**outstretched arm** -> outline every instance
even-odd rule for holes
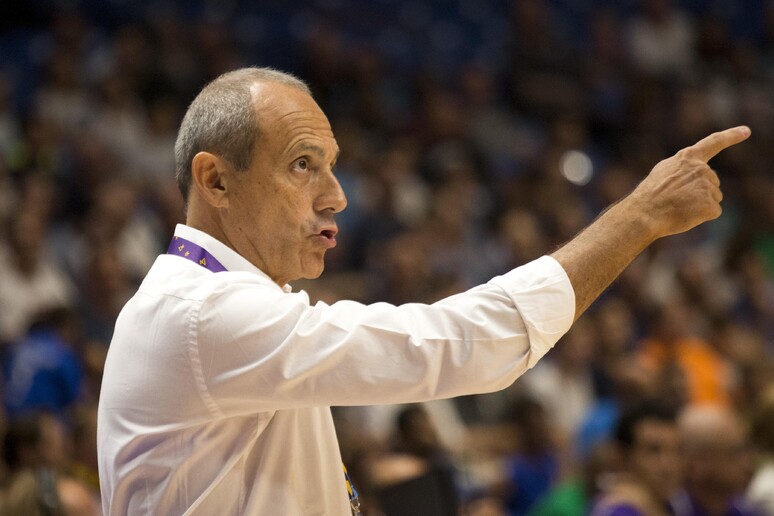
[[[712,134],[693,145],[658,163],[632,193],[608,209],[593,223],[552,255],[564,268],[574,288],[576,303],[576,320],[614,279],[649,245],[658,238],[684,232],[702,223],[720,217],[722,196],[718,176],[706,163],[721,151],[748,138],[751,131],[745,125]]]

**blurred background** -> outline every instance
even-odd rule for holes
[[[670,494],[772,503],[774,487],[774,173],[774,2],[763,0],[301,0],[237,1],[33,0],[0,4],[0,331],[2,412],[0,416],[2,514],[33,515],[48,503],[70,514],[97,514],[95,418],[102,368],[117,314],[185,216],[174,176],[173,144],[184,110],[203,85],[221,73],[247,65],[274,66],[307,80],[331,122],[342,152],[337,171],[350,205],[338,218],[341,234],[320,280],[295,284],[320,301],[432,302],[552,251],[588,224],[602,209],[631,190],[655,163],[715,130],[743,123],[753,128],[753,138],[713,160],[725,193],[723,217],[685,235],[659,240],[638,259],[540,363],[506,391],[418,405],[333,408],[344,458],[362,495],[365,514],[584,514],[614,476],[627,474],[648,489],[648,474],[673,479]],[[680,446],[656,468],[633,471],[632,443],[620,439],[619,420],[645,402],[665,410],[681,441],[700,442],[702,432],[724,437],[696,451]]]

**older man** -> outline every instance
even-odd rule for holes
[[[503,389],[544,355],[573,322],[634,257],[656,238],[685,230],[720,215],[718,178],[705,162],[723,149],[749,137],[747,127],[719,132],[657,165],[639,187],[563,248],[469,291],[429,305],[363,305],[348,301],[310,306],[306,293],[293,293],[287,283],[298,278],[316,278],[322,271],[325,252],[336,245],[336,215],[347,203],[333,170],[339,149],[328,121],[301,81],[273,70],[253,68],[227,73],[206,86],[190,106],[180,128],[176,149],[178,181],[188,206],[186,225],[178,226],[168,254],[158,258],[137,292],[119,316],[106,365],[100,401],[98,447],[104,510],[110,514],[181,514],[344,515],[356,509],[342,467],[329,406],[419,401]]]

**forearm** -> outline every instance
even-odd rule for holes
[[[591,304],[640,253],[658,237],[648,217],[639,214],[644,213],[633,205],[632,199],[628,198],[608,208],[595,222],[551,255],[563,266],[574,289],[576,305],[575,321]]]

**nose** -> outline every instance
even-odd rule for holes
[[[315,211],[324,211],[329,210],[335,213],[343,211],[347,205],[347,201],[346,196],[338,180],[332,170],[328,170],[323,176],[320,194],[317,199],[315,207]]]

